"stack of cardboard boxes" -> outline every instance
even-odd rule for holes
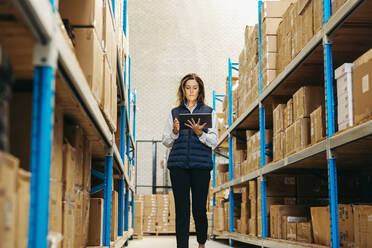
[[[279,25],[277,32],[278,37],[277,46],[278,52],[276,62],[277,72],[280,73],[291,61],[302,50],[315,34],[319,32],[322,26],[323,12],[322,0],[298,0],[291,3],[283,15],[283,19]]]
[[[137,238],[141,239],[143,236],[143,223],[144,205],[144,199],[143,195],[135,195],[134,210],[134,234]]]
[[[261,19],[262,26],[261,35],[262,45],[261,49],[262,69],[262,80],[263,88],[266,88],[275,78],[277,74],[277,55],[278,51],[277,42],[277,30],[280,23],[282,19],[284,13],[291,4],[290,0],[280,1],[268,1],[264,2],[262,6]]]
[[[4,152],[0,152],[0,191],[2,192],[0,195],[0,229],[2,241],[2,245],[5,247],[26,247],[28,240],[28,221],[27,223],[28,217],[30,202],[30,173],[20,168],[19,167],[19,160],[10,154]]]
[[[168,194],[169,200],[169,214],[168,219],[169,229],[174,230],[175,233],[175,202],[173,192],[169,192]]]
[[[101,109],[104,116],[112,132],[116,130],[117,116],[117,87],[116,80],[117,56],[119,51],[119,59],[123,58],[124,47],[122,32],[122,20],[119,20],[121,13],[113,13],[112,1],[105,0],[83,1],[76,2],[71,0],[64,0],[59,2],[59,9],[62,19],[67,20],[72,27],[74,49],[76,56],[79,61],[93,95]],[[115,12],[120,11],[123,5],[123,1],[115,1]]]
[[[312,141],[315,143],[322,139],[325,130],[323,118],[324,100],[324,92],[323,87],[309,86],[304,86],[300,88],[286,104],[278,104],[273,112],[273,125],[274,139],[273,143],[274,161],[279,160],[295,152],[297,152],[307,147]],[[312,112],[312,121],[310,121],[311,114]],[[311,122],[314,126],[310,126]]]
[[[157,202],[157,225],[156,229],[158,233],[166,233],[175,232],[174,227],[171,231],[168,220],[169,216],[169,197],[168,195],[164,195],[158,194],[157,196],[156,194]]]
[[[245,41],[244,47],[241,52],[239,58],[239,86],[235,89],[237,90],[238,106],[237,117],[244,113],[247,109],[253,102],[258,96],[259,92],[259,88],[258,81],[259,83],[258,70],[258,25],[253,26],[246,26],[245,31],[244,37]]]
[[[143,227],[143,232],[146,233],[156,233],[156,216],[157,204],[156,195],[144,195],[144,202]]]

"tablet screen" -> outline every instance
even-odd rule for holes
[[[212,114],[210,113],[200,113],[196,114],[180,114],[179,116],[180,128],[182,129],[186,129],[190,127],[185,126],[185,123],[189,123],[186,121],[189,120],[194,119],[194,120],[197,124],[199,118],[200,120],[200,125],[202,125],[205,123],[207,123],[205,127],[206,128],[212,128]]]

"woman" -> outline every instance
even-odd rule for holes
[[[210,179],[210,171],[213,167],[211,148],[217,143],[217,120],[216,115],[212,108],[205,104],[205,93],[204,84],[201,78],[197,75],[192,73],[183,77],[179,85],[177,107],[172,110],[164,130],[162,143],[167,147],[172,148],[168,160],[168,167],[170,171],[170,175],[175,202],[176,212],[176,226],[177,248],[188,248],[189,238],[190,212],[190,188],[192,193],[192,210],[195,223],[199,248],[204,248],[207,236],[208,223],[206,213],[206,204]],[[212,128],[205,128],[206,123],[202,124],[193,120],[185,124],[190,128],[180,130],[180,124],[178,118],[180,113],[212,113]]]

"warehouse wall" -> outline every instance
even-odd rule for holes
[[[202,77],[206,85],[206,97],[208,104],[212,105],[212,90],[215,89],[217,93],[224,94],[225,90],[225,79],[227,75],[227,61],[230,56],[236,63],[243,45],[245,25],[257,23],[257,2],[244,0],[229,1],[223,0],[179,0],[175,1],[163,0],[152,1],[148,0],[137,1],[129,0],[128,7],[130,52],[132,59],[132,85],[137,91],[137,108],[136,139],[161,139],[165,122],[176,99],[176,92],[179,81],[185,73],[196,72]],[[151,148],[138,151],[138,157],[151,155]],[[151,169],[151,164],[139,165]],[[223,104],[217,104],[219,110]]]

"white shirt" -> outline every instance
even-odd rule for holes
[[[212,128],[208,128],[208,132],[207,133],[203,132],[199,139],[200,142],[212,148],[213,147],[217,144],[218,140],[217,129],[217,117],[215,112],[213,109],[212,114]],[[162,142],[164,146],[170,148],[172,147],[174,142],[179,136],[179,134],[174,134],[173,131],[173,119],[172,114],[171,112],[165,126],[162,138]],[[192,114],[194,110],[196,106],[196,104],[191,111],[188,106],[186,106],[189,110]]]

